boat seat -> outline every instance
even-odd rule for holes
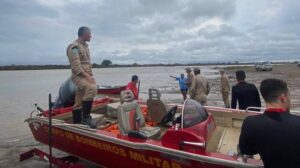
[[[119,110],[118,115],[118,123],[120,132],[124,135],[132,136],[143,138],[152,138],[156,137],[160,135],[160,128],[158,127],[154,127],[146,126],[145,123],[145,119],[142,113],[141,109],[139,105],[134,99],[133,93],[129,90],[126,90],[121,92],[121,99],[123,103],[119,105],[118,110]]]
[[[120,101],[122,105],[124,102],[132,102],[134,100],[134,96],[132,91],[130,90],[123,90],[125,91],[121,91],[120,96]]]
[[[99,124],[97,123],[101,122],[104,118],[104,115],[100,114],[93,113],[89,114],[93,117],[92,118],[93,123]]]
[[[107,116],[111,117],[112,118],[117,118],[118,110],[118,108],[120,104],[120,102],[113,102],[115,103],[111,103],[107,104]]]
[[[167,113],[168,112],[166,107],[164,103],[162,102],[160,98],[161,98],[161,92],[160,94],[159,90],[151,88],[148,93],[149,95],[149,99],[147,101],[147,105],[149,113],[149,117],[154,121],[158,123],[160,123],[163,118]]]

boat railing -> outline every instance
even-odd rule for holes
[[[206,147],[206,143],[204,142],[195,142],[185,141],[181,141],[180,146],[181,149],[183,149],[184,145],[188,145],[197,147],[204,148]]]
[[[240,113],[247,112],[245,110],[235,109],[227,108],[223,107],[209,106],[204,106],[205,109],[210,110],[217,110],[223,112],[242,112]]]
[[[80,129],[81,129],[92,132],[97,132],[97,129],[93,129],[86,125],[78,124],[74,124],[64,123],[61,123],[57,124],[53,124],[53,126],[57,126],[60,127],[58,126],[69,127],[74,127]]]
[[[300,116],[300,111],[292,110],[289,112],[292,113],[292,114]]]
[[[264,107],[249,107],[244,111],[249,112],[250,111],[256,113],[262,113],[267,109]],[[300,111],[294,110],[293,110],[288,111],[292,114],[297,115],[299,115],[300,117]],[[253,111],[255,110],[261,110],[259,111]]]
[[[37,103],[34,103],[33,106],[34,106],[34,110],[30,113],[30,117],[32,118],[33,113],[36,113],[36,115],[41,115],[44,110],[40,107],[39,107]]]
[[[250,112],[259,113],[263,113],[263,111],[267,108],[259,107],[247,107],[245,111],[246,112]],[[257,111],[258,110],[260,111]]]
[[[52,118],[51,121],[52,119],[52,126],[63,127],[69,127],[76,128],[92,132],[97,132],[97,129],[93,129],[86,125],[78,124],[66,123],[65,121],[57,119]],[[40,119],[44,121],[47,119],[48,119],[48,117],[38,116],[36,116]],[[33,118],[31,117],[27,119],[26,118],[25,122],[31,123]],[[32,113],[35,112],[34,110]]]

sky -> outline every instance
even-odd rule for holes
[[[0,0],[0,65],[21,64],[68,64],[66,53],[66,47],[77,39],[77,31],[80,26],[89,26],[92,31],[92,39],[89,44],[92,62],[100,64],[105,59],[109,59],[115,64],[129,64],[136,63],[140,64],[218,62],[240,61],[240,62],[276,60],[300,60],[300,0],[294,0],[28,0],[24,1],[16,0]]]

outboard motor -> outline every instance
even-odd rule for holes
[[[75,95],[77,87],[76,86],[72,81],[71,78],[69,78],[63,83],[61,85],[59,89],[59,94],[53,106],[53,109],[55,109],[63,107],[69,107],[74,105],[75,99]]]

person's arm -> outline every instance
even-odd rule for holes
[[[206,83],[206,94],[207,96],[210,92],[210,85],[208,81]]]
[[[224,84],[224,80],[222,76],[220,79],[220,87],[222,93],[225,89]]]
[[[258,153],[258,150],[254,142],[256,138],[255,137],[255,131],[253,130],[253,126],[251,124],[251,120],[248,120],[251,118],[246,118],[243,123],[242,125],[241,132],[239,139],[239,148],[241,153],[243,154],[250,155],[254,155]]]
[[[138,90],[137,89],[132,82],[129,82],[126,87],[126,90],[130,90],[133,94],[136,99],[138,98]]]
[[[77,75],[80,75],[81,72],[83,72],[83,69],[81,65],[79,54],[79,49],[78,47],[74,45],[70,45],[67,49],[67,54],[70,64],[72,72]]]
[[[231,107],[232,109],[236,109],[237,101],[237,97],[236,92],[234,86],[232,88],[232,94],[231,103]]]
[[[67,52],[67,56],[68,56],[72,71],[73,72],[77,75],[79,75],[83,77],[92,83],[95,83],[95,79],[90,75],[84,71],[81,65],[79,54],[79,48],[76,46],[72,45],[68,47]]]
[[[230,91],[230,86],[229,81],[227,77],[225,77],[224,80],[224,85],[223,83],[224,87],[223,85],[223,91]]]
[[[169,77],[176,79],[177,79],[177,77],[170,75]]]
[[[188,88],[186,83],[187,79],[187,78],[184,78],[183,82],[185,87],[186,87],[187,90]]]
[[[256,94],[256,98],[257,104],[256,102],[257,106],[257,107],[261,107],[261,102],[259,93],[256,87],[255,88]]]
[[[138,89],[135,87],[134,86],[133,92],[135,99],[138,99]]]
[[[126,87],[126,90],[132,90],[131,87],[131,83],[128,83]]]
[[[196,88],[195,90],[196,86],[196,80],[193,80],[191,84],[191,87],[190,96],[192,99],[195,98],[195,92]]]
[[[193,78],[192,77],[188,75],[187,77],[186,84],[187,85],[191,85],[193,81]]]
[[[95,84],[95,80],[94,77],[85,72],[86,71],[82,71],[78,74],[82,76],[90,82],[94,84]]]
[[[228,91],[230,91],[230,83],[228,78],[226,78],[227,83]]]
[[[187,85],[191,85],[193,83],[189,80],[186,80],[185,84]]]

